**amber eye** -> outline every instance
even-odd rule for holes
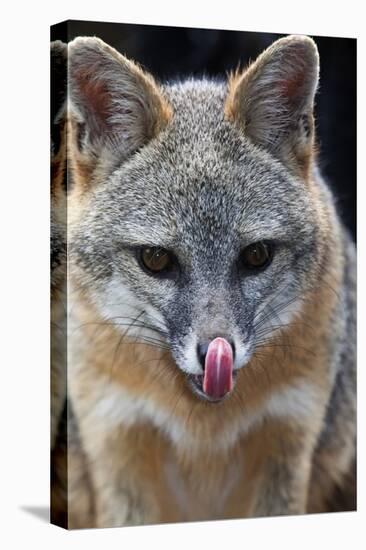
[[[258,270],[263,269],[269,265],[272,261],[273,253],[272,247],[269,243],[263,242],[257,242],[248,246],[242,251],[240,259],[242,266],[247,269],[254,270]]]
[[[140,252],[140,259],[143,266],[147,271],[153,274],[160,274],[165,273],[171,270],[174,265],[173,257],[168,251],[158,247],[149,247],[143,248]]]

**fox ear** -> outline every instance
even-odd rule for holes
[[[70,101],[69,108],[73,136],[72,149],[76,148],[85,162],[85,157],[95,161],[99,159],[112,163],[121,162],[144,145],[163,128],[171,116],[170,108],[153,78],[136,65],[99,39],[94,37],[78,37],[68,44],[68,68]]]
[[[317,47],[310,37],[293,35],[277,40],[266,50],[243,73],[235,74],[229,79],[229,91],[225,106],[225,111],[227,118],[237,123],[252,141],[265,148],[288,164],[296,166],[296,170],[307,171],[313,149],[314,135],[313,113],[314,99],[318,81],[319,61]]]

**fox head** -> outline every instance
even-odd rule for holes
[[[73,180],[70,202],[70,236],[69,251],[72,271],[79,285],[92,301],[103,319],[119,319],[115,329],[139,341],[168,348],[179,371],[184,373],[194,392],[203,399],[216,400],[229,394],[235,383],[236,374],[247,365],[258,348],[280,329],[285,330],[301,310],[309,292],[315,289],[330,248],[323,197],[327,190],[315,179],[313,106],[318,79],[318,53],[313,39],[301,36],[290,36],[276,41],[247,68],[232,75],[227,82],[192,79],[182,82],[160,85],[138,66],[98,39],[79,37],[69,44],[69,114],[71,135],[70,158]],[[224,378],[216,382],[205,378],[205,371],[212,362],[212,377]]]

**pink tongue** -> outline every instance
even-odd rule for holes
[[[203,390],[210,398],[221,398],[232,389],[233,383],[233,379],[232,375],[233,371],[233,355],[231,345],[223,338],[217,337],[209,344],[205,360],[205,366],[203,382]]]

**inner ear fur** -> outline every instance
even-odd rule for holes
[[[78,176],[84,180],[89,179],[96,169],[102,165],[106,167],[125,160],[152,139],[166,126],[172,115],[171,108],[153,77],[132,61],[122,55],[99,39],[94,37],[78,37],[68,44],[69,117],[71,140],[71,151]]]
[[[227,98],[225,105],[225,117],[235,123],[253,142],[269,151],[297,172],[306,175],[309,169],[314,150],[314,120],[313,116],[314,100],[318,82],[319,66],[319,58],[317,48],[313,40],[306,36],[290,36],[277,40],[267,49],[244,71],[238,71],[229,77]]]

